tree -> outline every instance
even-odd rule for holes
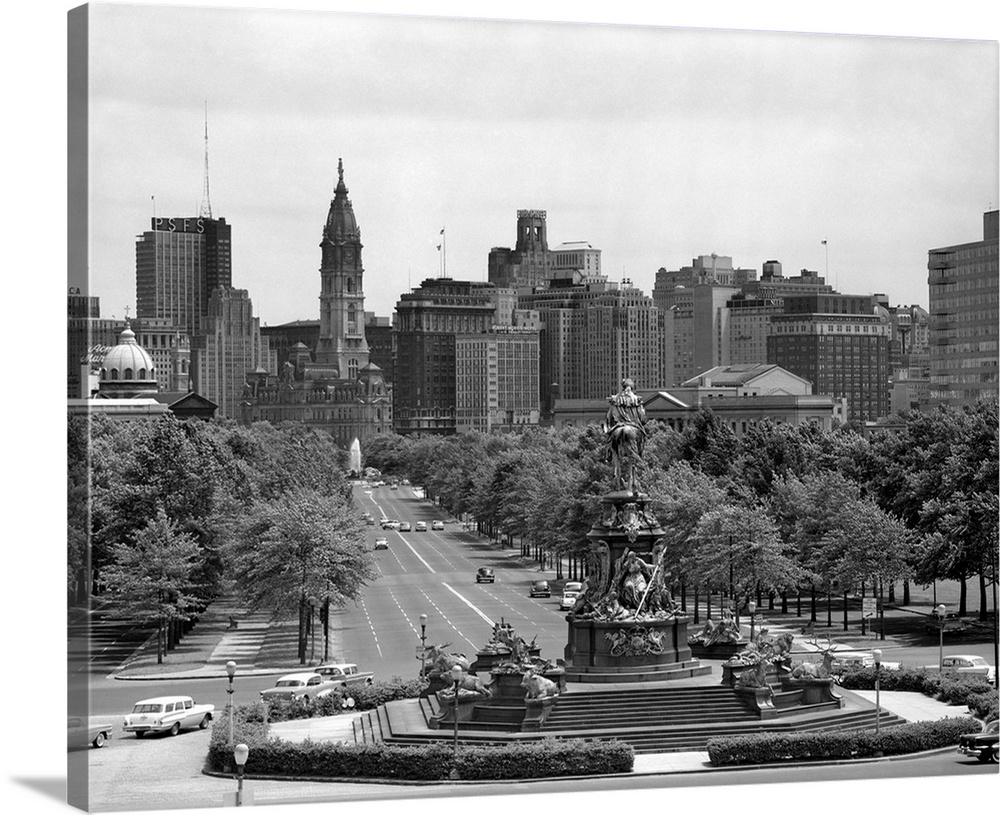
[[[312,600],[340,607],[360,596],[363,586],[375,576],[373,557],[364,544],[362,528],[348,502],[310,488],[296,487],[268,501],[257,502],[244,517],[237,519],[228,548],[229,573],[238,596],[252,609],[271,610],[275,615],[297,612],[299,617],[299,660],[305,664]]]
[[[157,662],[162,663],[166,650],[168,626],[175,621],[188,620],[199,601],[193,593],[192,575],[200,559],[200,549],[192,536],[178,530],[178,525],[168,518],[164,509],[159,506],[153,519],[135,533],[131,543],[119,542],[112,547],[113,562],[104,569],[103,580],[111,602],[111,615],[118,618],[133,619],[143,623],[155,622],[157,626]]]

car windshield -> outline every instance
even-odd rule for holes
[[[141,703],[134,706],[133,713],[139,714],[158,713],[162,712],[163,706],[160,704]]]
[[[304,685],[304,682],[301,680],[280,680],[276,683],[275,687],[298,687]]]

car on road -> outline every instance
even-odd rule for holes
[[[334,687],[320,692],[317,696],[324,696],[337,687],[346,688],[357,685],[372,685],[374,673],[360,671],[355,663],[326,663],[315,668],[315,672],[323,677],[325,682],[332,683]]]
[[[431,526],[432,531],[444,531],[445,527],[443,520],[433,520]]]
[[[394,519],[384,519],[382,522],[382,529],[392,529],[398,531],[400,530],[401,525],[399,521]]]
[[[476,583],[495,583],[495,578],[494,571],[492,568],[482,567],[477,570],[476,577]]]
[[[551,596],[551,590],[547,580],[537,580],[532,582],[529,592],[529,597],[543,597],[547,598]]]
[[[957,750],[960,754],[977,757],[980,762],[997,762],[998,746],[1000,742],[1000,720],[994,719],[983,726],[981,732],[960,735]]]
[[[213,718],[214,704],[198,704],[189,696],[163,696],[141,700],[135,703],[131,712],[125,717],[122,732],[134,733],[137,738],[141,738],[148,733],[168,733],[176,736],[181,729],[192,728],[206,729]]]
[[[389,547],[387,538],[381,536],[375,539],[374,548],[376,551],[381,550],[387,550]]]
[[[992,681],[995,674],[995,667],[990,665],[983,657],[977,655],[960,654],[956,655],[947,655],[942,658],[942,666],[944,671],[955,671],[961,674],[982,676]],[[938,665],[928,666],[928,670],[937,670]]]
[[[834,651],[830,672],[832,676],[837,677],[849,671],[867,668],[874,668],[875,663],[873,653],[864,651]],[[882,661],[880,665],[882,670],[899,670],[900,662],[892,662]]]
[[[925,630],[929,633],[940,634],[943,629],[943,634],[964,632],[968,626],[966,620],[957,613],[951,612],[945,614],[943,619],[937,615],[930,615],[925,624]]]
[[[563,594],[560,600],[560,610],[569,610],[573,608],[578,598],[582,591],[582,583],[574,581],[570,581],[565,584],[563,590]]]
[[[83,717],[75,716],[68,716],[68,748],[72,749],[85,747],[90,744],[95,748],[101,748],[112,736],[113,724],[105,722],[90,722]]]
[[[390,489],[394,491],[398,490],[398,485],[394,483],[390,485]]]
[[[423,521],[418,521],[415,526],[415,531],[420,532],[427,531],[427,523]]]
[[[402,522],[398,528],[400,532],[408,532],[412,531],[412,527],[410,522]]]
[[[307,701],[316,698],[325,691],[332,690],[336,685],[315,671],[295,673],[281,676],[273,687],[260,691],[261,700],[288,700],[296,698],[302,698]]]

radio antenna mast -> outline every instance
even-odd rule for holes
[[[204,133],[205,145],[204,168],[204,184],[200,215],[203,217],[212,218],[209,190],[209,169],[208,146],[207,101],[207,100],[205,101],[205,128]]]

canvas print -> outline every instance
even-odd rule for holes
[[[834,799],[853,809],[851,780],[878,780],[881,792],[930,778],[996,797],[997,767],[998,42],[993,41],[173,5],[91,3],[69,11],[68,562],[67,802],[80,810],[110,812],[253,806],[563,807],[602,806],[806,809]],[[793,801],[784,784],[810,782]]]

